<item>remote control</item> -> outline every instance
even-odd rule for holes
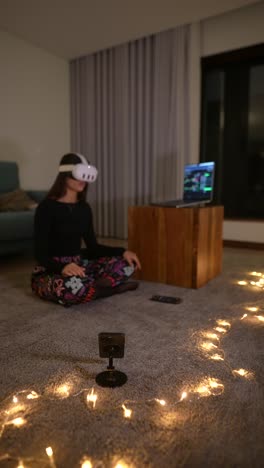
[[[178,304],[182,302],[182,299],[178,297],[165,296],[157,295],[153,295],[150,300],[164,303],[173,304]]]

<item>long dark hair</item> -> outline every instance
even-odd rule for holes
[[[56,200],[62,197],[66,194],[66,178],[70,176],[72,174],[68,173],[59,173],[56,178],[46,197],[47,198]],[[86,184],[86,185],[82,192],[78,192],[77,196],[77,200],[79,201],[84,200],[85,202],[87,196],[88,184]]]
[[[47,198],[56,200],[62,197],[66,194],[67,187],[66,180],[68,177],[72,177],[71,172],[62,172],[57,175],[55,180],[46,197]],[[81,162],[80,158],[74,153],[68,153],[61,158],[60,164],[75,164]],[[77,197],[77,201],[85,200],[87,195],[88,185],[87,183],[82,192],[78,192]]]

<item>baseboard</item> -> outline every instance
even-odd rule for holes
[[[228,240],[224,240],[223,243],[224,247],[242,248],[247,249],[260,250],[264,250],[264,243],[251,242],[245,241]]]

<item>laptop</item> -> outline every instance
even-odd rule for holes
[[[186,165],[184,169],[184,181],[183,198],[181,199],[155,203],[151,203],[151,205],[168,207],[177,207],[194,206],[212,202],[213,196],[214,177],[215,169],[215,162],[204,162],[197,164]]]

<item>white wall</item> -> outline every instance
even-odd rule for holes
[[[262,1],[251,6],[242,8],[229,13],[217,16],[201,22],[202,32],[202,56],[206,56],[241,48],[264,42],[264,2]]]
[[[264,2],[262,1],[252,6],[244,8],[206,20],[201,23],[202,56],[207,56],[253,45],[264,42]],[[264,223],[260,222],[246,222],[224,221],[224,240],[234,240],[243,241],[264,243]]]
[[[47,189],[54,179],[60,157],[70,149],[69,73],[68,62],[11,35],[0,30],[0,160],[18,161],[19,166],[21,187],[25,189]]]
[[[255,221],[256,222],[236,221],[228,221],[224,222],[223,237],[226,240],[246,241],[251,242],[264,243],[264,223]]]

